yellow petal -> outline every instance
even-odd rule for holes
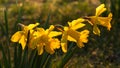
[[[80,18],[76,20],[71,21],[73,22],[68,22],[68,25],[72,28],[70,29],[76,30],[83,27],[84,26],[86,25],[82,23],[82,22],[86,21],[84,19]]]
[[[35,29],[39,32],[43,32],[46,31],[42,28],[37,28]]]
[[[79,41],[77,41],[77,44],[79,48],[85,47],[84,46],[83,41],[82,43],[79,39]]]
[[[45,45],[45,48],[46,52],[51,53],[49,54],[53,54],[55,52],[53,48],[52,49],[53,44],[51,47],[50,42],[47,42],[49,43]]]
[[[51,48],[55,49],[59,49],[60,47],[60,41],[58,39],[54,38],[50,40],[50,44]]]
[[[111,18],[112,18],[113,14],[112,16],[112,13],[109,13],[108,17]]]
[[[43,52],[43,45],[39,45],[37,46],[38,54],[39,55],[41,55]]]
[[[37,40],[33,38],[33,39],[30,40],[29,45],[28,47],[32,49],[35,49],[38,43],[38,40]]]
[[[68,36],[66,31],[64,31],[62,35],[61,42],[64,42],[62,43],[67,42],[67,40]]]
[[[46,30],[46,33],[49,34],[54,28],[54,26],[52,24],[49,28],[49,29]]]
[[[68,35],[68,40],[70,41],[77,42],[75,39]]]
[[[63,52],[66,53],[67,51],[67,42],[65,43],[61,43],[61,47]]]
[[[39,24],[40,23],[36,23],[34,24],[30,24],[27,26],[28,30],[30,30],[38,26]]]
[[[87,36],[88,38],[89,31],[88,30],[84,30],[80,32],[80,39],[78,40],[77,41],[78,48],[79,46],[80,48],[85,46],[84,45],[83,43],[87,43],[88,41]]]
[[[38,28],[35,30],[38,30],[33,33],[35,34],[33,34],[36,38],[41,36],[41,35],[45,34],[45,30],[42,28]]]
[[[111,26],[110,22],[112,18],[106,17],[98,17],[98,21],[100,22],[100,25],[107,27],[108,30],[110,30]]]
[[[18,42],[23,34],[23,32],[21,31],[16,32],[11,38],[11,41],[14,42]]]
[[[96,8],[96,12],[95,16],[99,16],[101,14],[105,11],[106,11],[106,8],[104,8],[105,6],[106,5],[102,4]]]
[[[67,38],[68,36],[66,31],[64,31],[62,35],[61,42],[62,51],[66,53],[67,51]]]
[[[88,42],[87,36],[88,38],[89,34],[88,36],[89,32],[88,30],[84,30],[80,32],[80,41],[86,43]]]
[[[69,36],[70,36],[76,40],[78,40],[80,37],[80,32],[76,31],[72,29],[70,29],[67,31]]]
[[[48,36],[51,37],[53,37],[58,36],[62,34],[62,32],[52,31],[51,31]]]
[[[23,51],[26,45],[27,39],[23,34],[21,38],[19,41],[19,43],[21,44]]]
[[[49,54],[54,54],[55,50],[54,52],[54,49],[51,48],[50,45],[46,45],[45,48],[46,52],[51,53]]]
[[[94,25],[93,28],[93,33],[99,36],[100,36],[100,31],[98,27],[96,26],[98,25]]]
[[[50,39],[48,44],[45,45],[45,49],[48,53],[53,54],[54,54],[55,50],[56,49],[60,48],[60,41],[57,39]]]

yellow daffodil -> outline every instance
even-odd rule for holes
[[[96,11],[95,16],[91,16],[87,17],[87,21],[92,25],[93,25],[93,33],[100,36],[100,31],[98,27],[97,26],[97,25],[101,25],[105,27],[107,27],[108,30],[110,30],[111,26],[110,22],[112,18],[112,13],[110,13],[109,12],[108,17],[100,17],[101,14],[105,11],[106,11],[105,5],[103,4],[102,4],[96,8]]]
[[[35,48],[36,47],[38,51],[38,54],[41,55],[43,53],[44,49],[49,53],[52,54],[56,51],[53,50],[60,48],[60,41],[56,38],[52,38],[59,35],[61,35],[61,32],[53,31],[51,31],[55,28],[54,27],[52,24],[49,28],[49,29],[44,30],[43,28],[37,28],[37,30],[38,31],[34,32],[35,39],[32,41],[31,42],[31,47]]]
[[[20,24],[22,27],[22,31],[18,31],[14,34],[13,35],[11,38],[12,43],[13,42],[17,42],[21,44],[22,45],[22,49],[24,49],[26,45],[27,41],[28,31],[30,36],[33,31],[32,29],[39,25],[39,23],[35,23],[37,24],[31,24],[27,26],[26,26],[22,24]]]
[[[68,25],[68,27],[64,27],[64,32],[63,30],[61,41],[61,45],[63,52],[67,52],[67,40],[72,41],[77,43],[78,47],[81,47],[79,48],[84,47],[84,44],[82,43],[87,43],[88,39],[87,39],[89,32],[88,30],[84,30],[80,32],[76,31],[78,29],[83,27],[84,26],[86,25],[80,22],[84,22],[84,19],[80,18],[81,19],[73,20],[72,22],[68,22],[69,27]]]

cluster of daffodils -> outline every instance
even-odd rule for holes
[[[97,25],[101,25],[105,27],[107,27],[108,30],[110,30],[111,26],[110,22],[112,18],[112,14],[110,13],[109,12],[108,17],[100,17],[101,14],[105,11],[106,11],[105,5],[103,4],[102,4],[96,8],[96,11],[95,16],[89,16],[85,18],[79,18],[75,20],[71,21],[73,22],[68,22],[68,26],[54,25],[49,25],[51,26],[47,29],[41,28],[43,27],[38,27],[39,23],[31,24],[27,26],[26,26],[22,24],[18,24],[21,25],[22,29],[21,31],[17,31],[11,38],[12,43],[13,42],[17,42],[21,44],[23,51],[25,47],[28,46],[28,48],[35,49],[39,50],[38,51],[38,54],[41,55],[44,51],[44,50],[49,53],[52,54],[54,54],[55,50],[61,48],[64,53],[68,52],[67,51],[67,41],[69,41],[76,42],[78,47],[82,48],[83,46],[84,48],[84,43],[87,43],[88,42],[89,30],[85,29],[86,30],[79,31],[79,29],[83,28],[86,24],[82,23],[86,21],[89,23],[93,26],[93,33],[97,35],[100,35],[100,31],[98,27],[97,26]],[[61,39],[59,39],[55,36],[58,36],[61,35]],[[58,29],[60,31],[54,31],[54,29]]]

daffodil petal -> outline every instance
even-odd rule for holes
[[[56,38],[54,38],[50,40],[50,45],[51,45],[53,49],[59,49],[60,47],[60,41]]]
[[[67,38],[68,36],[66,31],[64,31],[62,35],[61,42],[64,42],[62,43],[67,42]]]
[[[53,54],[55,52],[53,48],[51,48],[53,47],[49,45],[51,44],[49,44],[45,45],[45,47],[46,52],[47,52],[51,54]]]
[[[80,41],[86,43],[88,42],[87,36],[88,38],[89,34],[88,36],[89,32],[88,30],[84,30],[80,32]]]
[[[76,40],[78,40],[80,37],[80,32],[76,31],[72,29],[70,29],[67,31],[69,36],[70,36]]]
[[[28,47],[32,49],[35,49],[37,45],[38,41],[39,40],[33,39],[31,39],[29,43],[29,46]]]
[[[37,38],[44,34],[45,34],[45,30],[42,28],[36,28],[36,30],[33,34],[33,36]]]
[[[86,21],[84,19],[80,18],[76,20],[71,21],[73,22],[68,22],[68,24],[72,29],[76,30],[83,27],[84,26],[86,25],[82,23],[82,22]]]
[[[106,11],[106,8],[104,8],[105,6],[106,5],[102,4],[96,8],[96,12],[95,16],[99,16],[101,14],[105,11]]]
[[[67,38],[68,36],[66,31],[64,31],[62,35],[61,42],[62,51],[66,53],[67,51]]]
[[[111,23],[112,18],[112,14],[111,13],[107,16],[109,17],[98,17],[98,21],[100,22],[100,25],[107,27],[108,30],[110,30],[111,26],[110,21]]]
[[[100,36],[100,31],[98,27],[96,26],[98,25],[94,25],[93,28],[93,33],[99,36]]]
[[[98,20],[100,23],[100,25],[107,27],[108,30],[110,30],[111,26],[110,22],[112,18],[106,17],[99,17]]]
[[[111,18],[112,18],[113,14],[112,16],[112,13],[109,13],[108,17]]]
[[[77,44],[79,48],[80,46],[80,48],[84,47],[84,44],[82,43],[87,43],[88,41],[87,36],[88,38],[89,31],[88,30],[84,30],[80,32],[80,37],[78,41],[77,39]]]
[[[23,51],[26,45],[27,40],[25,36],[23,34],[21,38],[19,41],[19,43],[21,44]]]
[[[50,28],[46,30],[46,34],[49,34],[54,28],[54,26],[52,25],[49,27]]]
[[[77,41],[77,44],[79,48],[85,47],[84,46],[83,41],[82,43],[79,39],[79,41]]]
[[[38,54],[39,55],[41,55],[43,52],[43,45],[39,45],[37,46]]]
[[[36,24],[30,24],[26,27],[30,30],[34,28],[40,24],[38,23],[34,23]]]
[[[60,41],[57,39],[53,38],[52,40],[52,37],[49,41],[49,42],[46,46],[45,44],[45,49],[48,53],[53,54],[54,54],[55,50],[56,49],[60,48]]]
[[[53,37],[58,36],[62,34],[62,32],[52,31],[51,31],[48,36],[51,37]]]
[[[16,32],[11,38],[11,41],[14,42],[18,42],[23,34],[23,32],[21,31]]]
[[[61,47],[63,52],[66,53],[67,51],[67,42],[65,43],[61,43]]]
[[[70,41],[77,42],[75,39],[68,35],[68,40]]]

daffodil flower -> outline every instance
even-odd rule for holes
[[[110,30],[111,26],[110,22],[112,18],[112,13],[110,13],[109,12],[108,17],[100,17],[101,14],[105,11],[106,11],[105,5],[103,4],[102,4],[96,8],[96,11],[95,16],[91,16],[87,17],[87,21],[92,25],[93,25],[93,33],[100,36],[100,31],[98,27],[97,26],[97,25],[101,25],[105,27],[107,27],[108,30]]]
[[[53,31],[51,31],[55,28],[54,27],[52,24],[49,28],[49,29],[44,30],[43,28],[37,28],[37,30],[38,31],[34,32],[35,40],[34,38],[32,42],[31,40],[31,47],[36,48],[37,48],[39,56],[40,55],[43,53],[44,49],[47,50],[45,51],[51,54],[52,54],[56,51],[53,50],[60,48],[60,42],[57,38],[53,38],[56,36],[61,35],[61,32]]]
[[[84,22],[84,19],[80,18],[81,19],[73,20],[72,22],[68,22],[69,27],[68,25],[68,27],[64,27],[64,29],[62,35],[61,41],[61,45],[63,52],[67,52],[67,40],[72,41],[77,43],[78,47],[81,47],[79,48],[84,47],[84,44],[82,43],[87,43],[88,39],[87,39],[89,32],[88,30],[84,30],[80,32],[77,31],[77,29],[81,28],[86,25],[80,22]]]
[[[22,49],[24,49],[26,45],[27,41],[28,32],[30,32],[30,34],[34,31],[32,29],[39,25],[39,23],[35,23],[37,24],[31,24],[27,26],[26,26],[22,24],[20,24],[22,27],[22,31],[18,31],[14,34],[13,35],[11,38],[12,43],[13,42],[17,42],[21,44],[22,45]]]

